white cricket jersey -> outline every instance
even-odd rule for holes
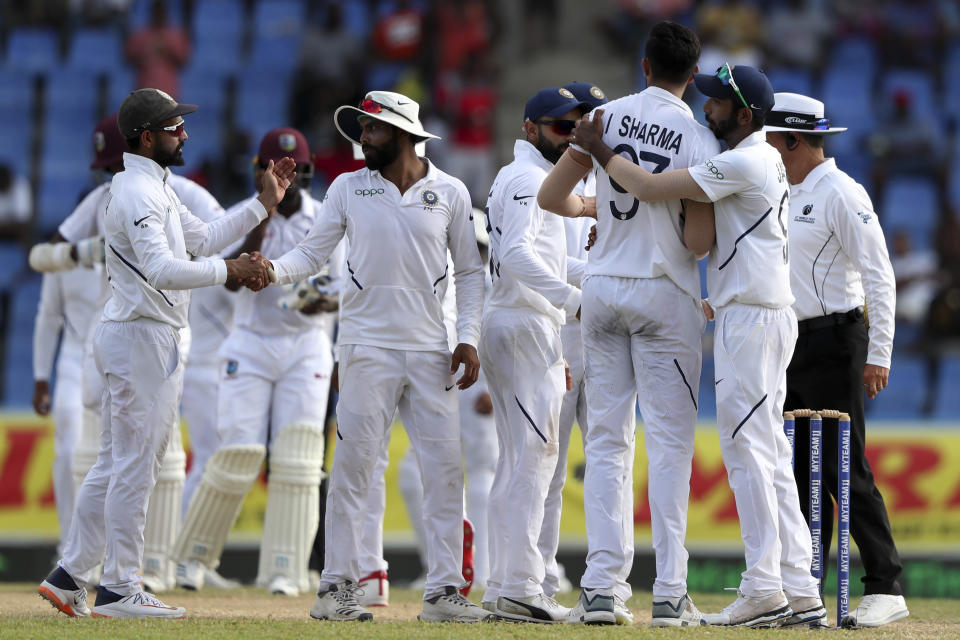
[[[34,380],[49,380],[57,350],[58,339],[62,328],[64,337],[60,343],[60,358],[82,358],[85,340],[92,322],[96,319],[101,307],[98,302],[100,287],[100,274],[92,269],[79,268],[67,271],[43,274],[40,300],[34,327],[33,358]]]
[[[892,354],[896,297],[896,284],[883,233],[869,197],[864,188],[836,166],[832,157],[814,168],[800,184],[791,186],[789,221],[791,288],[796,299],[793,306],[799,321],[850,310],[866,303],[869,319],[869,338],[868,363],[889,368]]]
[[[107,206],[104,227],[106,247],[106,266],[111,286],[111,296],[104,309],[103,320],[120,322],[148,318],[180,328],[187,326],[189,289],[225,283],[226,266],[223,260],[190,262],[190,255],[211,255],[257,225],[268,213],[256,199],[235,214],[222,216],[208,224],[193,215],[181,202],[176,193],[166,182],[171,172],[149,159],[135,154],[124,153],[125,170],[115,175],[110,186],[111,199]]]
[[[794,299],[791,292],[787,239],[787,219],[789,215],[789,188],[780,153],[765,141],[765,134],[761,131],[749,135],[735,147],[689,169],[690,174],[714,204],[716,235],[716,244],[711,250],[708,261],[707,286],[711,304],[716,307],[736,303],[778,308],[791,305]]]
[[[483,275],[473,227],[471,201],[463,183],[427,162],[427,175],[403,193],[377,171],[365,169],[339,175],[328,188],[315,224],[303,242],[273,263],[280,284],[289,283],[318,272],[345,234],[350,241],[346,261],[347,272],[341,292],[338,344],[360,344],[400,350],[447,351],[447,338],[441,304],[448,282],[447,250],[452,255],[456,278],[458,342],[477,346],[483,299]]]
[[[488,303],[488,308],[507,308],[531,310],[552,319],[558,326],[564,324],[567,313],[575,314],[580,305],[580,290],[567,282],[567,259],[566,236],[563,218],[541,209],[537,204],[537,192],[553,165],[527,140],[516,140],[514,148],[514,161],[501,169],[495,178],[487,204],[488,227],[490,239],[489,252],[492,269],[493,288]]]
[[[699,300],[700,281],[696,258],[684,245],[681,221],[683,211],[681,201],[640,202],[599,169],[597,181],[597,240],[591,251],[585,274],[638,278],[668,277],[682,290]],[[712,132],[695,120],[689,106],[671,93],[657,87],[649,87],[642,91],[605,104],[603,141],[617,153],[655,173],[694,166],[717,154],[721,148]]]
[[[278,304],[278,300],[286,296],[287,292],[280,287],[269,287],[257,293],[245,288],[235,292],[236,301],[233,321],[237,326],[262,335],[285,335],[319,327],[325,327],[331,322],[332,314],[322,313],[308,315],[296,310],[283,309]],[[301,208],[288,217],[277,213],[272,216],[266,226],[260,252],[268,259],[278,258],[295,247],[305,238],[314,224],[321,205],[309,195],[309,191],[301,190]],[[333,266],[338,262],[342,262],[342,250],[339,245],[329,259],[331,277],[337,278],[338,274]],[[249,201],[242,201],[230,209],[230,213],[247,206]]]

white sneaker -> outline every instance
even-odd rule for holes
[[[300,593],[298,586],[292,579],[287,576],[279,575],[271,579],[268,588],[268,592],[273,595],[281,595],[291,597],[297,597]]]
[[[86,589],[80,586],[62,569],[58,566],[47,578],[42,581],[38,588],[38,594],[58,610],[70,617],[89,617],[91,613],[86,602]],[[58,588],[53,582],[62,585]]]
[[[779,621],[792,615],[792,611],[784,594],[780,591],[764,596],[753,597],[744,595],[740,590],[736,600],[717,614],[704,614],[703,619],[708,625],[731,626],[763,627],[778,625]]]
[[[616,623],[615,604],[615,597],[611,594],[604,593],[604,590],[597,590],[582,589],[577,605],[570,611],[565,620],[566,624],[584,624],[611,625]]]
[[[496,612],[496,600],[481,600],[481,608],[489,612],[494,613]]]
[[[556,623],[563,622],[572,610],[561,605],[554,599],[541,593],[531,596],[514,598],[501,596],[497,598],[496,615],[504,619],[540,623]]]
[[[326,591],[318,593],[316,601],[310,611],[310,617],[320,620],[345,621],[369,621],[373,619],[373,614],[360,606],[357,600],[359,590],[356,584],[342,583],[337,585],[333,585]]]
[[[92,610],[92,617],[117,618],[153,618],[180,619],[186,617],[186,610],[182,607],[175,607],[167,605],[152,594],[144,591],[139,591],[115,601],[103,604],[95,604]],[[98,601],[102,596],[98,594]]]
[[[634,615],[619,596],[614,595],[614,614],[617,625],[632,625],[634,622]]]
[[[826,626],[826,617],[827,613],[820,597],[816,596],[800,597],[790,597],[788,594],[788,602],[793,613],[791,616],[780,621],[780,627],[786,627],[804,625],[814,628],[821,628]]]
[[[189,559],[181,563],[178,563],[176,567],[175,581],[177,586],[189,590],[199,591],[204,587],[206,575],[206,567],[199,561],[195,559]]]
[[[674,598],[665,598],[653,601],[650,627],[697,626],[707,624],[703,621],[704,616],[694,604],[689,595],[685,593],[675,605],[673,602]]]
[[[210,588],[215,589],[236,589],[241,586],[240,582],[236,580],[227,578],[218,573],[216,570],[204,566],[204,584]]]
[[[484,621],[494,618],[493,614],[476,605],[468,600],[453,586],[447,586],[444,594],[424,600],[423,609],[417,620],[428,622],[458,622],[471,623]]]
[[[872,627],[877,627],[908,617],[909,613],[903,595],[871,594],[863,597],[858,607],[843,618],[841,626],[845,628]]]
[[[388,607],[389,599],[389,580],[386,571],[381,570],[370,574],[362,578],[358,581],[358,585],[362,590],[358,596],[358,603],[364,607],[377,606]]]

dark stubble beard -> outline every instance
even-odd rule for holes
[[[364,158],[366,167],[371,170],[381,170],[395,161],[400,154],[398,138],[395,135],[391,140],[378,146],[368,144],[361,146],[364,152]]]
[[[535,146],[542,155],[546,159],[552,164],[556,164],[560,158],[569,146],[568,142],[561,143],[560,145],[555,145],[544,136],[540,136]]]
[[[718,140],[726,140],[727,136],[736,129],[738,125],[737,118],[737,110],[735,110],[727,119],[719,121],[713,121],[709,116],[705,116],[710,129]]]
[[[173,150],[167,151],[158,147],[155,152],[154,161],[162,167],[177,166],[183,166],[185,163],[182,153],[183,144],[181,141]]]

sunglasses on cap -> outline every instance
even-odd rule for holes
[[[414,122],[411,118],[391,107],[377,102],[371,99],[366,99],[361,101],[358,107],[362,112],[373,114],[380,114],[384,109],[402,117],[413,124]]]
[[[177,123],[164,127],[158,127],[152,130],[157,131],[164,131],[175,137],[181,135],[184,129],[185,121],[181,120]]]
[[[567,136],[572,133],[576,125],[576,121],[572,120],[545,120],[544,119],[533,121],[538,125],[545,126],[549,126],[554,133],[563,136]]]
[[[733,77],[733,68],[726,61],[717,71],[716,76],[721,82],[723,85],[731,87],[739,98],[745,107],[750,108],[748,101],[744,97],[736,83]]]

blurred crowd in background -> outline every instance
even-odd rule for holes
[[[504,74],[514,65],[566,45],[560,36],[571,12],[566,0],[458,0],[0,0],[0,257],[8,267],[0,275],[0,327],[3,337],[2,403],[8,407],[27,407],[32,386],[29,353],[40,284],[26,266],[26,248],[49,235],[96,180],[88,168],[93,128],[101,116],[114,112],[131,88],[151,85],[202,108],[187,119],[188,140],[181,172],[209,189],[227,207],[252,191],[251,159],[264,132],[287,124],[303,130],[313,148],[317,171],[313,187],[319,195],[337,174],[363,166],[331,125],[331,113],[340,104],[356,104],[369,89],[394,89],[419,101],[425,127],[444,137],[427,148],[436,165],[464,180],[481,208],[498,164],[496,114]],[[647,31],[659,19],[670,18],[694,28],[703,40],[702,70],[712,70],[725,62],[755,65],[766,71],[776,91],[794,91],[823,99],[830,120],[851,130],[828,141],[827,154],[868,189],[886,234],[898,284],[896,350],[890,390],[872,405],[874,417],[960,417],[960,395],[947,392],[960,382],[960,140],[957,134],[960,104],[960,5],[954,0],[594,0],[610,5],[600,20],[575,26],[580,38],[601,41],[603,55],[632,66],[635,91],[645,86],[639,64]],[[519,60],[505,59],[503,41],[509,31],[518,39]],[[686,97],[697,115],[704,99],[691,87]],[[521,16],[521,25],[505,25],[506,16]],[[530,93],[541,87],[530,77]]]

